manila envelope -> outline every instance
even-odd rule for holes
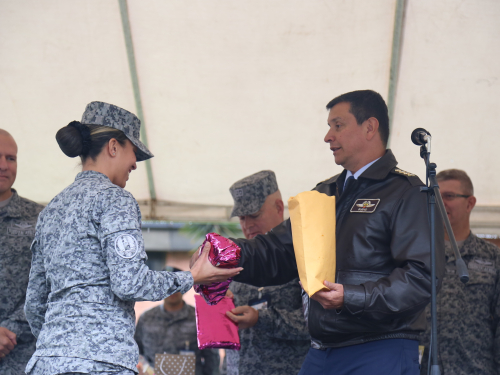
[[[335,282],[336,255],[336,245],[335,226],[336,222],[335,197],[314,191],[305,191],[288,200],[292,231],[294,249],[300,280],[305,291],[310,296],[322,289],[328,289],[323,285],[324,280]]]
[[[196,358],[194,354],[192,355],[161,354],[155,354],[155,375],[195,375]]]

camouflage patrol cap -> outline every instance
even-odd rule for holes
[[[154,156],[140,140],[140,120],[132,113],[126,110],[111,104],[95,101],[87,105],[81,120],[81,124],[92,125],[98,125],[111,127],[122,131],[125,135],[137,148],[136,156],[138,161],[146,160]]]
[[[230,217],[239,216],[243,216],[253,214],[260,210],[268,195],[275,193],[278,189],[275,173],[269,170],[264,170],[244,178],[234,183],[229,189],[234,201],[234,206]]]

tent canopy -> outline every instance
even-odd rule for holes
[[[171,220],[226,219],[232,202],[228,189],[234,181],[263,169],[275,170],[284,199],[315,186],[317,182],[341,172],[323,139],[326,132],[326,103],[339,94],[358,89],[373,89],[388,99],[397,0],[267,1],[234,2],[229,0],[176,2],[128,0],[128,16],[120,8],[120,1],[74,0],[70,2],[59,0],[0,0],[0,61],[2,126],[14,136],[19,146],[18,176],[14,187],[24,196],[44,204],[70,183],[81,168],[77,160],[65,157],[55,143],[55,131],[71,121],[80,119],[86,104],[95,100],[109,102],[137,113],[137,98],[142,106],[149,147],[156,157],[150,160],[156,198],[153,205],[144,162],[132,173],[127,187],[140,202],[144,215]],[[401,38],[395,96],[390,145],[402,168],[424,178],[425,169],[417,148],[409,141],[412,129],[424,126],[433,136],[432,159],[440,169],[455,168],[465,169],[474,181],[480,220],[492,227],[500,226],[500,176],[491,166],[498,157],[495,134],[500,111],[498,100],[500,92],[500,43],[500,2],[493,0],[440,1],[423,0],[406,2]],[[129,18],[139,90],[133,88],[122,19]]]

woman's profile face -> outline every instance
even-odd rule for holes
[[[126,182],[128,181],[131,171],[137,169],[136,162],[136,155],[137,147],[132,144],[129,140],[126,140],[124,147],[118,144],[117,148],[116,163],[116,169],[114,172],[114,178],[112,182],[122,188],[126,187]]]

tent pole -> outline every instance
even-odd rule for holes
[[[126,48],[133,89],[134,96],[138,118],[140,119],[142,124],[140,132],[141,139],[147,148],[148,144],[146,129],[143,112],[142,102],[140,92],[136,63],[131,32],[128,10],[127,1],[125,0],[118,0],[120,8],[121,17]],[[157,200],[151,164],[151,160],[145,160],[150,197],[150,209],[149,218],[156,218],[156,204]]]
[[[390,130],[392,130],[397,85],[398,81],[400,61],[402,41],[403,41],[404,17],[406,9],[406,0],[397,0],[394,25],[391,58],[389,85],[388,96],[388,105],[389,121]],[[390,136],[386,147],[390,148]]]

